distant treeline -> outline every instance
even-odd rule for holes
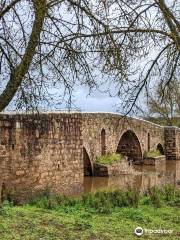
[[[153,122],[160,125],[167,126],[169,125],[167,121],[168,120],[161,117],[147,117],[143,119],[145,119],[145,120]],[[175,126],[180,127],[180,117],[174,117],[172,120],[172,121],[173,124],[171,125]]]

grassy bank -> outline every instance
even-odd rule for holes
[[[178,233],[180,233],[180,192],[168,187],[162,190],[152,189],[142,196],[137,192],[130,190],[124,192],[120,191],[106,192],[99,192],[92,194],[85,195],[81,198],[77,199],[73,198],[68,198],[60,196],[52,197],[45,193],[41,196],[35,199],[31,200],[29,204],[21,206],[12,206],[10,202],[5,202],[0,212],[0,239],[6,240],[17,239],[30,240],[35,240],[39,239],[43,240],[66,239],[68,240],[85,239],[93,240],[98,239],[102,240],[115,239],[138,239],[134,234],[134,229],[138,226],[150,229],[172,229],[174,232],[170,235],[161,235],[157,234],[145,235],[140,238],[145,239],[179,239]]]

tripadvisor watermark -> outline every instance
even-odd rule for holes
[[[173,230],[171,229],[148,229],[144,228],[144,229],[140,227],[137,227],[134,232],[137,236],[142,236],[144,234],[164,234],[162,235],[166,234],[169,235],[167,234],[172,234],[173,232]]]

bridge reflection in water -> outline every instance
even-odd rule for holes
[[[138,189],[144,191],[149,188],[154,186],[158,186],[158,187],[162,186],[166,184],[170,184],[180,189],[180,160],[173,161],[171,160],[172,161],[168,161],[160,162],[156,162],[155,166],[149,166],[145,165],[139,166],[133,166],[135,170],[135,173],[126,175],[122,175],[114,177],[85,177],[84,182],[84,192],[94,192],[98,190],[102,190],[123,189],[127,189],[127,187],[130,187]]]

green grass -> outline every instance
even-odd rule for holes
[[[100,156],[96,159],[96,163],[102,164],[104,165],[113,164],[115,162],[121,161],[123,158],[124,157],[120,154],[112,153],[114,154],[109,154]]]
[[[138,239],[134,234],[134,229],[138,226],[150,229],[171,229],[175,232],[171,235],[161,235],[155,234],[142,236],[141,239],[179,239],[178,233],[180,233],[180,211],[178,207],[180,202],[180,192],[173,189],[167,185],[163,190],[154,188],[150,190],[142,196],[136,191],[130,189],[126,191],[98,192],[94,194],[87,194],[79,198],[69,198],[62,196],[55,196],[43,195],[32,200],[29,204],[21,206],[14,206],[6,201],[0,211],[0,239],[5,240],[54,240],[75,240],[79,239],[86,240],[116,240],[123,239],[127,240]]]
[[[159,150],[152,150],[144,153],[144,158],[152,158],[157,157],[162,155]]]

